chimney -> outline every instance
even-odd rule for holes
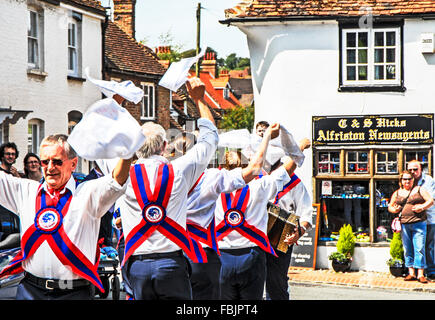
[[[126,33],[131,37],[135,39],[135,10],[136,0],[113,0],[114,6],[114,22]]]
[[[202,61],[201,66],[201,71],[204,72],[209,72],[215,79],[217,70],[216,65],[216,54],[213,52],[206,52]]]
[[[169,46],[160,46],[155,48],[155,52],[157,55],[160,54],[170,54],[171,52],[171,47]],[[168,69],[170,65],[170,60],[163,60],[159,58],[159,63],[163,65],[166,69]]]

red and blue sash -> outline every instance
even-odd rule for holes
[[[257,228],[247,223],[245,217],[245,213],[249,200],[250,194],[249,185],[246,185],[245,187],[236,191],[234,196],[233,193],[222,193],[221,198],[223,209],[225,213],[223,221],[217,226],[217,240],[219,241],[230,233],[235,230],[248,239],[253,242],[265,251],[275,256],[276,254],[270,243],[266,234]]]
[[[16,274],[24,271],[22,267],[22,262],[32,256],[43,242],[46,241],[58,259],[65,265],[71,268],[74,273],[90,282],[99,288],[100,292],[104,292],[103,286],[97,272],[98,264],[98,259],[95,265],[74,245],[67,235],[64,229],[63,222],[64,218],[67,213],[72,197],[71,191],[67,189],[65,193],[56,204],[44,190],[41,183],[36,199],[36,213],[33,226],[32,224],[23,235],[21,241],[21,249],[7,267],[3,269],[0,275]],[[99,257],[99,249],[97,246],[97,257]]]
[[[217,244],[215,228],[215,222],[214,218],[213,218],[208,228],[206,229],[194,223],[187,221],[187,231],[190,238],[192,242],[192,246],[195,251],[197,257],[198,263],[204,263],[208,262],[207,256],[205,251],[200,243],[204,243],[213,249],[219,254],[220,254]],[[201,180],[205,173],[202,173],[188,193],[188,197],[192,193]]]
[[[274,204],[276,205],[282,197],[295,187],[295,186],[301,182],[301,180],[294,174],[292,174],[290,178],[291,178],[290,182],[286,184],[280,192],[278,192],[275,198]]]
[[[128,259],[134,252],[153,232],[157,230],[180,247],[193,261],[197,261],[197,256],[192,249],[192,242],[185,229],[173,220],[167,216],[166,211],[173,185],[174,179],[174,174],[172,165],[162,163],[158,169],[158,176],[153,193],[151,190],[149,181],[144,164],[137,164],[131,167],[130,172],[131,181],[135,195],[142,212],[142,218],[140,223],[132,229],[125,239],[125,252],[122,267]]]

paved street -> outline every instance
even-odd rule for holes
[[[365,288],[351,287],[347,287],[332,285],[327,285],[291,284],[290,295],[291,300],[435,300],[435,293],[399,290]]]

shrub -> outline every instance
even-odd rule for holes
[[[339,231],[339,238],[337,244],[337,251],[343,254],[347,257],[350,258],[352,257],[354,253],[355,241],[355,237],[353,233],[351,225],[347,224],[342,226]]]

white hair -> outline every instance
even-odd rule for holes
[[[163,153],[165,144],[167,142],[165,129],[160,125],[153,122],[147,122],[142,125],[142,132],[146,138],[144,145],[136,152],[137,158],[147,158],[153,155],[160,155]]]

